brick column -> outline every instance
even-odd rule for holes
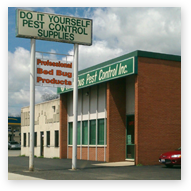
[[[59,143],[60,147],[60,158],[67,158],[67,94],[61,94],[60,97],[60,131],[59,135],[60,139]]]
[[[126,78],[119,78],[121,79],[114,80],[107,82],[107,148],[106,161],[109,162],[124,161],[125,159],[126,137]]]
[[[160,155],[162,153],[173,150],[181,146],[181,63],[176,61],[163,60],[139,57],[138,60],[138,74],[135,83],[135,133],[136,155],[136,164],[140,163],[144,165],[154,165],[158,164],[158,158]]]

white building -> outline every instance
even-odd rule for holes
[[[59,157],[59,126],[60,100],[58,99],[54,99],[56,100],[53,100],[38,104],[35,105],[35,124],[34,133],[35,131],[34,138],[34,155],[38,157],[43,156],[48,158]],[[30,108],[29,106],[21,109],[21,155],[29,156],[30,148]]]

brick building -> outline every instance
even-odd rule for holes
[[[126,159],[135,159],[135,164],[151,165],[158,164],[158,158],[160,154],[166,151],[173,150],[181,146],[181,58],[180,56],[140,51],[135,51],[130,53],[91,67],[78,72],[78,116],[77,139],[77,159],[94,160],[110,162],[119,161],[123,161]],[[63,158],[72,158],[72,142],[73,120],[73,93],[72,89],[58,88],[56,93],[60,94],[59,113],[59,146],[59,152],[58,157]],[[54,145],[53,135],[50,144]],[[44,133],[45,139],[46,141],[46,133]]]
[[[179,56],[139,51],[135,51],[84,70],[79,72],[78,87],[79,85],[78,98],[78,137],[77,158],[80,159],[105,161],[109,162],[116,161],[123,161],[128,158],[135,159],[136,164],[140,163],[144,165],[154,164],[158,164],[158,156],[165,151],[173,150],[181,146],[181,57]],[[58,88],[58,93],[60,93],[60,158],[72,158],[72,149],[71,145],[72,141],[72,123],[73,119],[72,104],[72,91]]]

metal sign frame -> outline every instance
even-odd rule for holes
[[[92,30],[93,24],[92,19],[84,19],[85,20],[89,21],[91,23],[90,34],[90,42],[86,42],[82,41],[71,40],[50,38],[43,38],[40,36],[30,35],[30,31],[32,34],[35,29],[31,32],[29,28],[39,28],[39,24],[40,25],[42,30],[44,23],[46,22],[43,22],[43,16],[45,15],[53,15],[55,19],[59,19],[59,15],[61,21],[61,17],[66,17],[74,23],[76,18],[76,23],[77,27],[80,22],[80,20],[82,20],[82,24],[83,26],[83,18],[72,17],[68,16],[61,15],[51,14],[40,12],[36,12],[27,10],[17,9],[16,14],[16,20],[17,18],[16,25],[16,37],[26,38],[30,38],[31,40],[31,53],[30,66],[31,64],[30,71],[30,142],[29,165],[29,170],[32,171],[34,170],[34,128],[35,122],[34,124],[35,116],[35,53],[36,39],[51,41],[70,43],[74,44],[74,88],[73,95],[74,115],[73,138],[73,145],[72,164],[72,168],[74,171],[77,167],[77,121],[78,103],[77,105],[78,97],[78,54],[79,50],[78,48],[79,44],[84,45],[92,45]],[[27,18],[29,20],[23,21],[23,26],[19,22],[19,13],[23,10],[23,13]],[[28,22],[29,30],[28,28],[26,33],[25,31],[21,35],[20,28],[25,26]],[[33,18],[33,17],[32,13],[36,14],[36,16],[37,20],[33,22],[31,19]],[[25,15],[25,11],[27,12],[27,16]],[[50,26],[50,23],[49,25],[49,29],[51,30]],[[74,28],[73,27],[72,32],[74,32]],[[50,31],[52,35],[53,32],[51,31]],[[49,16],[49,21],[51,17]],[[87,26],[87,21],[86,23],[86,28]],[[57,34],[55,30],[55,35]],[[61,34],[65,35],[66,38],[66,34]],[[79,28],[78,30],[78,34],[79,32]],[[86,35],[85,31],[84,34]]]

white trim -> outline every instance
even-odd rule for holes
[[[82,146],[80,147],[89,147],[87,146],[92,147],[97,147],[95,146],[100,147],[107,147],[107,145],[77,145],[78,147]],[[72,145],[68,145],[68,147],[72,147]],[[57,148],[57,147],[56,146],[56,148]]]

